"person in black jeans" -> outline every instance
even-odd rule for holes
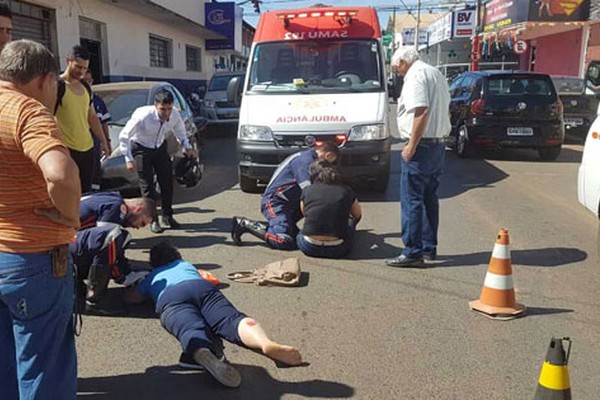
[[[361,207],[353,190],[349,187],[343,184],[341,176],[334,166],[323,160],[317,160],[310,165],[310,173],[311,185],[303,189],[301,200],[301,209],[305,217],[304,226],[296,238],[299,249],[307,256],[327,258],[341,258],[348,254],[352,248],[356,226],[362,216]]]
[[[185,149],[185,155],[195,158],[199,155],[191,146],[187,138],[184,122],[178,110],[173,107],[174,97],[168,90],[161,90],[155,96],[154,105],[143,106],[136,109],[119,135],[120,149],[127,163],[127,169],[131,171],[138,171],[142,196],[157,199],[154,183],[155,173],[161,190],[162,225],[168,228],[178,228],[179,224],[173,217],[173,175],[171,158],[168,153],[166,139],[171,132]],[[164,232],[157,218],[151,222],[151,231],[156,233]]]

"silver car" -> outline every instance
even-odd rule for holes
[[[220,72],[213,75],[208,85],[207,90],[204,96],[203,112],[208,121],[209,126],[224,125],[237,125],[239,118],[239,106],[230,103],[227,99],[227,87],[232,78],[237,77],[244,77],[244,72]]]
[[[101,190],[116,190],[127,193],[139,191],[139,180],[137,172],[127,171],[125,159],[119,149],[119,134],[133,113],[138,107],[154,104],[155,93],[164,89],[172,93],[174,98],[174,107],[179,110],[184,121],[188,138],[193,148],[198,150],[197,129],[194,123],[191,108],[177,88],[166,82],[143,82],[125,82],[94,85],[92,90],[103,99],[112,117],[112,121],[108,123],[110,137],[113,148],[112,154],[102,161],[102,173]],[[183,156],[183,150],[172,133],[167,139],[169,153],[174,158]]]

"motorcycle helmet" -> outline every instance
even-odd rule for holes
[[[189,187],[194,187],[198,185],[202,178],[202,174],[203,170],[202,166],[197,158],[191,158],[186,156],[183,158],[178,158],[175,163],[175,177],[178,183],[184,186]]]

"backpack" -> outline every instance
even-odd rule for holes
[[[66,90],[66,84],[63,78],[59,78],[57,84],[57,100],[55,105],[54,114],[56,114],[59,106],[62,105],[62,100],[65,94]],[[80,80],[87,92],[90,98],[90,105],[92,102],[93,93],[91,88],[87,82]]]

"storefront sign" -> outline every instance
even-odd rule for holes
[[[526,42],[523,40],[519,40],[515,42],[514,47],[514,52],[517,54],[522,54],[526,52],[527,50],[527,42]]]
[[[453,13],[452,37],[471,37],[474,33],[477,21],[476,12],[475,10],[463,10],[461,11],[457,11]]]
[[[429,46],[431,46],[452,38],[452,25],[453,13],[448,13],[428,26],[429,35]]]
[[[226,37],[227,39],[218,40],[210,39],[206,39],[206,50],[227,50],[234,49],[235,29],[235,3],[231,2],[225,3],[213,3],[205,3],[205,24],[207,28]]]
[[[402,31],[402,46],[410,46],[415,44],[415,29],[406,29]],[[428,45],[428,41],[429,33],[426,29],[419,30],[419,36],[418,45]]]
[[[578,21],[586,21],[589,17],[591,0],[489,0],[484,7],[484,13],[482,21],[483,31],[494,31],[513,24],[529,21],[557,22]]]

